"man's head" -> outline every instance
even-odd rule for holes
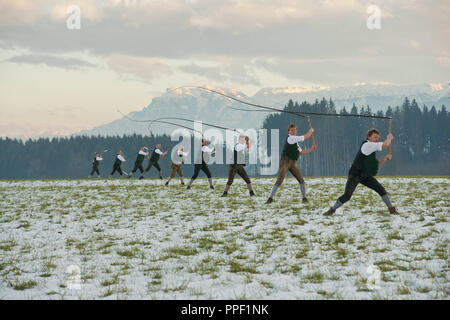
[[[379,140],[380,134],[378,130],[374,128],[370,128],[367,133],[366,140],[370,141],[371,142],[378,142]]]
[[[157,149],[161,149],[161,144],[157,144],[156,147]]]
[[[202,140],[202,145],[205,146],[207,146],[209,143],[209,141],[205,139]]]
[[[291,123],[288,127],[288,134],[291,135],[297,135],[297,129],[295,125]]]
[[[142,147],[141,146],[140,151],[144,151],[144,147]]]
[[[122,154],[122,150],[119,150],[118,153],[120,156]]]
[[[95,156],[98,157],[100,155],[97,153],[95,153]]]
[[[184,147],[182,146],[180,146],[179,149],[179,151],[184,151]]]
[[[244,135],[240,135],[239,138],[239,143],[241,144],[245,144],[246,142],[246,136]]]

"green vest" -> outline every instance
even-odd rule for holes
[[[368,141],[364,141],[361,145],[353,162],[351,170],[353,168],[354,168],[371,176],[375,176],[377,174],[378,170],[378,161],[376,158],[376,153],[374,152],[367,156],[365,155],[361,152],[361,146]]]
[[[376,175],[378,171],[378,160],[376,159],[375,152],[374,152],[367,156],[365,157],[363,161],[363,172],[364,172],[371,176],[376,176]]]
[[[289,136],[289,134],[285,141],[282,152],[282,157],[285,156],[286,156],[290,159],[296,161],[298,160],[299,156],[298,146],[297,143],[291,144],[288,143],[287,140]]]

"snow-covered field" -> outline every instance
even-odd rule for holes
[[[290,177],[284,182],[271,206],[264,203],[276,178],[252,179],[257,197],[250,198],[242,180],[237,177],[228,197],[220,198],[226,179],[214,179],[216,190],[209,190],[206,179],[198,179],[190,191],[176,181],[166,188],[163,180],[128,180],[0,181],[0,299],[448,299],[450,289],[449,246],[450,178],[405,178],[387,177],[379,179],[388,191],[401,215],[391,217],[378,195],[363,186],[359,186],[352,199],[332,217],[323,217],[323,213],[344,190],[345,178],[306,178],[309,203],[302,205],[298,184]]]

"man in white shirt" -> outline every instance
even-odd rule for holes
[[[248,136],[241,135],[239,138],[239,142],[234,146],[233,155],[233,164],[229,164],[228,180],[223,193],[221,197],[226,197],[231,186],[234,180],[236,173],[239,174],[246,183],[249,191],[250,197],[255,195],[252,187],[251,182],[246,171],[244,167],[245,165],[245,152],[248,151],[253,144],[253,141],[250,141]]]
[[[91,172],[88,178],[91,178],[95,172],[96,173],[100,179],[100,173],[98,167],[98,166],[103,159],[101,156],[101,154],[95,153],[95,156],[93,160],[93,167]]]
[[[293,124],[288,125],[288,135],[284,144],[280,161],[278,176],[276,182],[266,203],[272,203],[275,194],[282,183],[288,171],[290,171],[300,184],[300,188],[302,195],[302,201],[307,203],[305,182],[301,173],[296,163],[298,159],[299,155],[304,155],[316,150],[317,148],[315,144],[309,149],[303,151],[298,144],[298,142],[302,142],[310,137],[314,131],[313,127],[305,134],[302,136],[297,136],[297,127]]]
[[[389,153],[381,160],[376,160],[375,152],[380,151],[384,148],[390,146],[393,137],[390,133],[384,142],[379,142],[380,133],[376,129],[372,128],[367,132],[366,139],[361,145],[349,171],[348,178],[344,193],[328,211],[323,214],[329,216],[333,215],[337,209],[350,199],[358,184],[360,183],[373,190],[379,194],[387,206],[390,213],[393,214],[398,214],[395,207],[391,203],[387,193],[383,186],[374,178],[378,171],[379,166],[392,159],[392,155]]]
[[[147,158],[148,158],[149,152],[145,150],[147,150],[149,149],[143,146],[144,147],[141,147],[137,155],[137,156],[134,167],[131,173],[128,177],[129,178],[131,178],[135,172],[139,169],[142,175],[144,171],[144,170],[142,166],[143,161]]]
[[[121,168],[121,164],[127,160],[124,158],[121,150],[119,150],[114,163],[112,172],[111,173],[109,177],[111,178],[113,174],[117,171],[122,176],[124,173]]]
[[[206,175],[209,183],[210,189],[214,189],[214,187],[212,183],[212,178],[211,174],[207,165],[207,162],[211,153],[214,152],[214,147],[210,148],[207,146],[211,143],[207,140],[202,138],[202,147],[200,151],[201,155],[202,163],[200,164],[195,163],[194,168],[194,173],[190,180],[188,184],[187,189],[191,189],[191,185],[197,177],[201,169]]]
[[[163,152],[161,150],[161,144],[157,144],[150,158],[149,163],[146,169],[145,169],[144,173],[142,173],[139,179],[143,179],[144,178],[144,174],[150,170],[153,165],[157,169],[159,174],[159,178],[162,179],[161,169],[158,162],[160,158],[163,158],[168,152],[169,151]]]
[[[171,174],[168,180],[165,184],[168,187],[169,183],[176,175],[178,173],[182,185],[184,185],[183,174],[182,167],[181,169],[181,164],[184,163],[184,158],[190,153],[188,152],[184,152],[184,147],[180,146],[177,152],[177,156],[173,160],[172,158],[171,169]]]

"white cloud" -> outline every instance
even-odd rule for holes
[[[47,1],[43,0],[37,0],[33,1],[25,0],[0,0],[0,26],[11,25],[31,24],[35,22],[40,15],[41,17],[44,8]]]
[[[102,8],[100,6],[101,2],[93,0],[79,0],[75,1],[71,0],[58,0],[51,8],[51,12],[50,14],[51,18],[58,21],[67,19],[68,15],[67,10],[70,6],[75,5],[80,8],[81,14],[82,19],[86,19],[92,21],[98,20],[103,16],[102,12]]]
[[[116,72],[123,75],[130,75],[135,77],[139,80],[147,82],[156,76],[160,74],[169,75],[167,74],[172,74],[172,70],[170,66],[162,59],[156,58],[140,57],[124,55],[120,54],[113,54],[108,58],[107,62],[110,68]]]
[[[75,69],[89,67],[95,67],[95,65],[87,61],[77,58],[56,56],[52,55],[36,54],[26,54],[22,55],[14,56],[4,61],[7,62],[19,63],[32,64],[41,64],[52,67],[56,67],[66,69]]]

